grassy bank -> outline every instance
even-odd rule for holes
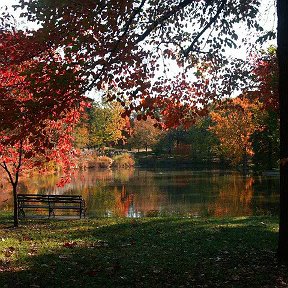
[[[277,241],[277,231],[278,227],[276,218],[265,217],[211,219],[163,218],[127,219],[93,219],[62,221],[34,220],[22,222],[20,228],[15,229],[10,227],[11,221],[7,214],[1,213],[0,218],[0,287],[127,287],[288,287],[288,272],[286,267],[278,263],[275,256]]]

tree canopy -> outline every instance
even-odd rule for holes
[[[227,47],[237,47],[238,34],[235,25],[241,23],[249,29],[259,32],[264,38],[271,37],[271,31],[263,31],[256,18],[260,5],[259,1],[233,0],[196,1],[192,0],[174,1],[135,0],[123,1],[112,0],[106,1],[45,1],[28,1],[20,0],[19,8],[23,9],[22,16],[39,24],[40,28],[28,34],[31,43],[17,38],[16,48],[18,61],[40,56],[42,60],[29,71],[29,79],[35,90],[50,94],[58,88],[58,92],[71,91],[71,85],[76,85],[80,95],[96,87],[100,90],[108,86],[107,99],[120,101],[125,110],[124,115],[130,116],[131,111],[137,110],[140,118],[145,114],[158,118],[161,114],[168,128],[183,123],[189,125],[200,114],[207,113],[206,107],[212,100],[231,93],[235,87],[239,86],[239,80],[244,73],[241,61],[235,60],[229,64],[229,68],[225,68],[228,62],[224,52]],[[58,109],[65,109],[60,104],[59,98]],[[108,93],[115,88],[118,93]],[[66,103],[65,97],[62,102]]]

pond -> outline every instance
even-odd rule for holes
[[[87,214],[91,217],[105,217],[116,216],[131,217],[177,215],[196,217],[205,216],[239,216],[277,214],[279,198],[279,176],[251,176],[245,177],[236,172],[228,171],[156,170],[144,170],[135,168],[130,170],[106,170],[102,171],[96,170],[76,171],[71,182],[62,188],[56,186],[58,179],[57,175],[36,177],[21,182],[19,192],[24,193],[55,194],[81,194],[87,202]],[[0,209],[11,209],[11,193],[1,193]]]

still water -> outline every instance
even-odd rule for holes
[[[137,169],[112,171],[108,170],[102,171],[90,169],[86,171],[77,171],[71,182],[64,187],[60,188],[56,186],[58,180],[57,176],[34,177],[21,183],[19,193],[57,194],[81,194],[87,202],[87,215],[93,217],[97,216],[104,217],[114,216],[135,217],[164,215],[203,216],[240,216],[278,214],[279,190],[279,176],[252,176],[244,177],[237,172],[221,171],[202,171],[180,170],[176,171],[166,170],[145,170]],[[10,193],[2,193],[0,200],[0,209],[9,209],[12,201]]]

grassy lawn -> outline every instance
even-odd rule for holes
[[[49,220],[31,220],[22,221],[20,227],[16,229],[12,228],[10,215],[1,212],[0,219],[0,287],[96,287],[284,287],[288,287],[288,268],[278,263],[275,254],[277,243],[277,219],[271,217],[231,218],[217,219],[155,218],[132,219],[114,218],[57,221]]]

